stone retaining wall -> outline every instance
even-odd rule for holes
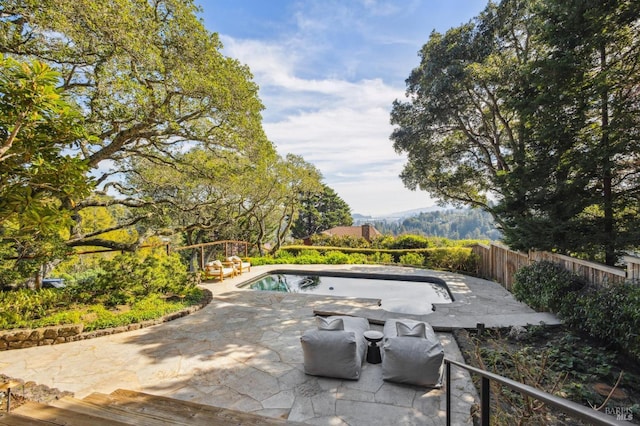
[[[21,329],[4,331],[0,332],[0,351],[27,348],[37,346],[50,345],[82,340],[145,328],[165,322],[177,319],[197,311],[208,304],[212,299],[212,294],[209,290],[204,290],[204,296],[202,301],[198,304],[154,320],[150,320],[118,327],[84,332],[84,324],[75,324],[33,329]]]

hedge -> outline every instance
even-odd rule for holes
[[[524,267],[517,271],[514,277],[513,293],[516,298],[539,311],[548,311],[556,313],[567,325],[618,347],[636,359],[640,360],[640,292],[640,286],[631,284],[612,284],[605,288],[595,288],[586,284],[582,278],[549,261],[542,261]]]
[[[252,263],[256,265],[263,264],[281,264],[285,263],[298,264],[332,264],[395,263],[433,269],[438,269],[469,273],[476,273],[478,262],[477,257],[469,247],[445,247],[414,249],[383,249],[296,245],[283,247],[279,253],[272,257],[252,258]]]

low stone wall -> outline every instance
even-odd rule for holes
[[[38,346],[58,344],[94,338],[102,336],[136,330],[148,327],[177,319],[197,311],[208,304],[212,299],[212,294],[209,290],[204,290],[204,296],[202,301],[198,304],[154,320],[150,320],[118,327],[84,332],[84,324],[75,324],[33,329],[19,329],[0,332],[0,351],[33,347]]]

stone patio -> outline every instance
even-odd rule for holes
[[[59,345],[0,352],[0,371],[6,375],[73,392],[79,399],[93,392],[111,393],[118,387],[312,424],[325,425],[405,424],[444,425],[445,406],[444,389],[428,389],[383,382],[380,365],[364,364],[361,379],[353,381],[315,377],[304,375],[299,337],[305,329],[315,327],[314,311],[327,311],[365,316],[374,322],[371,328],[381,330],[380,323],[392,315],[377,306],[377,301],[369,299],[337,299],[333,297],[250,291],[236,286],[271,270],[285,268],[281,265],[257,267],[239,277],[204,285],[215,294],[212,303],[196,313],[168,323],[130,332]],[[447,282],[455,299],[455,303],[438,306],[436,312],[423,317],[439,330],[449,330],[453,327],[474,327],[479,321],[487,325],[520,325],[557,322],[556,317],[536,313],[513,299],[510,294],[496,283],[456,274],[409,268],[366,265],[307,265],[285,267],[303,270],[333,270],[359,272],[428,275],[440,277]],[[478,398],[467,372],[453,368],[453,425],[470,423],[470,407]],[[439,331],[439,337],[445,348],[446,358],[463,361],[452,334]]]

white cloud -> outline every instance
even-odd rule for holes
[[[398,176],[406,160],[394,151],[389,137],[393,129],[388,120],[393,100],[404,97],[404,88],[392,87],[379,78],[350,81],[336,77],[306,79],[300,76],[298,70],[307,53],[298,51],[287,43],[235,39],[224,36],[225,54],[236,58],[249,66],[260,89],[260,95],[266,107],[264,125],[267,136],[276,146],[281,155],[289,153],[299,155],[319,169],[325,178],[325,182],[331,187],[351,206],[354,213],[372,214],[389,213],[433,205],[425,193],[417,193],[406,190]]]

